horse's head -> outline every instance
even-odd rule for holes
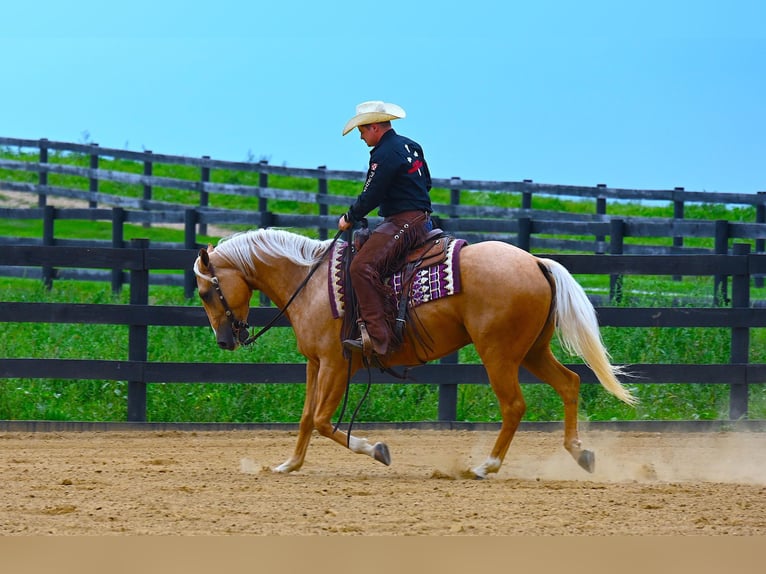
[[[252,290],[241,271],[228,264],[215,253],[215,247],[209,246],[207,250],[201,249],[194,265],[199,295],[208,318],[216,336],[219,347],[226,350],[234,350],[249,338],[247,321]]]

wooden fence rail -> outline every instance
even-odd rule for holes
[[[727,248],[731,240],[757,241],[766,239],[766,223],[747,223],[725,220],[676,220],[664,218],[616,217],[586,219],[573,214],[512,209],[497,209],[494,218],[465,216],[454,218],[434,217],[436,224],[449,232],[471,241],[500,240],[535,249],[566,249],[594,253],[605,253],[614,248],[604,240],[607,236],[622,243],[623,253],[642,254],[709,253],[711,249],[658,244],[625,243],[624,239],[664,239],[678,235],[686,238],[705,239],[720,243]],[[198,244],[197,224],[230,225],[235,224],[253,227],[295,227],[327,230],[331,223],[337,223],[336,216],[202,208],[175,205],[171,211],[140,211],[121,208],[59,208],[48,206],[41,208],[0,208],[0,218],[11,220],[42,220],[44,230],[50,230],[50,237],[35,238],[0,237],[0,244],[66,244],[74,244],[76,240],[57,239],[54,235],[56,221],[73,220],[111,222],[118,241],[122,242],[125,224],[172,224],[187,225],[185,244]],[[175,247],[180,244],[158,244],[157,246]],[[373,226],[379,219],[371,216],[370,221]],[[590,235],[595,239],[582,239]]]
[[[24,161],[0,158],[0,189],[37,194],[39,208],[46,205],[48,195],[87,201],[92,208],[105,204],[126,209],[171,211],[199,207],[197,223],[200,234],[205,234],[210,220],[240,222],[232,213],[208,213],[211,194],[248,196],[259,199],[258,216],[245,215],[244,222],[263,227],[277,224],[268,206],[270,200],[281,199],[317,205],[319,217],[328,216],[328,206],[346,206],[349,197],[328,193],[328,181],[362,181],[365,174],[360,171],[328,170],[325,165],[313,169],[273,166],[265,162],[236,162],[216,160],[206,156],[199,158],[100,147],[96,143],[81,144],[53,141],[0,137],[0,146],[22,150],[36,150],[38,161]],[[518,233],[521,247],[528,242],[527,233],[544,234],[543,230],[529,228],[523,219],[540,220],[562,219],[562,215],[551,212],[542,213],[532,209],[533,196],[569,197],[595,200],[595,214],[589,215],[565,214],[567,220],[603,221],[608,227],[607,201],[638,201],[671,202],[674,208],[674,221],[684,220],[686,205],[697,203],[755,206],[755,224],[766,223],[766,192],[738,193],[688,191],[681,187],[665,190],[610,188],[603,183],[592,187],[535,183],[530,180],[516,181],[478,181],[452,177],[433,179],[434,186],[450,190],[450,204],[434,205],[436,214],[451,219],[470,217],[514,220],[522,218],[520,231],[502,229],[502,233]],[[461,194],[504,192],[521,194],[521,209],[513,210],[489,206],[461,205]],[[289,176],[316,180],[317,193],[269,187],[269,175]],[[154,188],[167,188],[197,193],[197,206],[184,206],[152,199]],[[213,171],[250,172],[259,175],[259,186],[211,182]],[[193,180],[155,175],[155,165],[186,166],[198,168],[199,177]],[[138,186],[143,190],[139,198],[100,192],[101,182]],[[141,165],[140,173],[103,169],[104,159],[125,160]],[[63,163],[50,155],[50,151],[87,158],[87,167]],[[37,174],[36,181],[20,181],[1,177],[2,172]],[[472,232],[492,232],[495,228],[476,227],[462,222],[449,230]],[[50,185],[50,174],[80,181],[79,186]],[[689,229],[679,226],[672,235],[674,247],[682,247]],[[755,231],[755,252],[764,252],[766,240],[761,231]],[[326,218],[317,226],[320,238],[326,238],[331,221]],[[596,233],[596,252],[603,252],[604,230]],[[485,234],[470,238],[475,241],[493,237]]]
[[[336,226],[328,208],[348,205],[350,197],[329,193],[329,181],[363,181],[363,171],[328,170],[325,165],[310,169],[270,165],[266,162],[236,162],[211,159],[208,155],[198,158],[102,147],[95,143],[79,143],[0,137],[0,147],[17,150],[17,159],[0,158],[0,189],[37,195],[39,209],[47,206],[48,197],[61,197],[85,201],[92,210],[106,205],[123,210],[112,214],[115,236],[113,247],[121,240],[122,224],[138,222],[145,226],[157,223],[189,223],[187,210],[193,209],[193,227],[187,228],[184,248],[196,244],[196,234],[206,235],[210,224],[235,224],[263,227],[274,226],[315,228],[322,240]],[[472,242],[494,239],[513,242],[526,250],[568,250],[597,253],[661,254],[686,252],[701,253],[705,250],[683,247],[686,239],[694,237],[715,238],[715,253],[723,253],[729,239],[753,240],[755,253],[766,252],[766,192],[740,193],[689,191],[681,187],[664,190],[611,188],[602,183],[594,186],[553,185],[522,181],[490,181],[466,180],[456,177],[433,179],[434,187],[451,191],[449,204],[433,204],[440,227]],[[754,223],[685,220],[686,206],[696,203],[755,206]],[[622,218],[618,224],[607,214],[609,201],[648,201],[673,203],[673,219]],[[534,196],[567,197],[595,201],[593,214],[576,214],[532,209]],[[468,206],[460,202],[467,194],[512,193],[521,195],[521,208],[512,209],[486,205],[472,198]],[[211,207],[213,195],[232,195],[258,198],[258,211],[229,210]],[[58,244],[53,237],[53,220],[57,218],[109,219],[103,212],[91,214],[57,211],[30,216],[45,219],[50,237],[43,244]],[[273,175],[315,180],[315,192],[269,187],[269,177]],[[269,209],[275,200],[287,200],[316,206],[316,216],[276,213]],[[189,192],[198,196],[195,204],[182,205],[152,198],[158,188]],[[213,173],[248,172],[258,176],[258,186],[213,181]],[[191,179],[156,175],[158,165],[194,167],[198,176]],[[133,196],[103,193],[104,182],[142,190]],[[672,246],[631,242],[636,237],[672,238]],[[113,159],[135,163],[133,170],[116,170]],[[1,218],[28,217],[16,211],[0,210]],[[113,280],[117,289],[121,278],[115,273]],[[763,277],[756,277],[758,286],[764,286]],[[36,155],[36,161],[19,158]],[[72,157],[78,158],[78,165],[73,165]],[[0,245],[8,240],[0,237]],[[582,239],[592,235],[592,241]]]
[[[98,180],[120,181],[148,186],[164,186],[173,188],[213,192],[237,192],[238,186],[227,187],[205,181],[212,170],[247,171],[267,175],[282,175],[315,179],[319,182],[330,180],[362,181],[365,175],[363,171],[329,170],[322,166],[312,169],[274,166],[264,162],[239,162],[216,160],[206,156],[198,158],[112,148],[104,148],[95,143],[77,143],[53,141],[46,139],[28,139],[0,137],[0,146],[20,150],[37,150],[39,162],[15,162],[4,160],[0,168],[38,172],[44,180],[48,173],[63,173],[76,174],[94,181],[92,187],[98,187]],[[690,203],[714,203],[759,206],[766,205],[765,192],[743,193],[689,191],[681,187],[659,190],[612,188],[600,183],[592,187],[535,183],[531,180],[515,181],[495,181],[467,180],[454,176],[449,178],[433,178],[434,186],[454,191],[453,196],[459,202],[460,191],[503,192],[519,193],[523,195],[522,207],[531,208],[533,195],[562,196],[594,199],[601,203],[605,214],[607,200],[666,201],[678,206],[676,214],[682,217],[683,205]],[[169,178],[154,178],[151,167],[156,164],[181,165],[200,168],[200,181],[194,182]],[[101,158],[120,159],[144,164],[143,174],[131,176],[98,168]],[[90,158],[88,169],[61,165],[51,161],[50,151],[79,155]],[[253,187],[243,186],[243,192],[252,193]]]
[[[507,216],[499,219],[453,218],[434,217],[436,224],[452,234],[472,242],[491,240],[507,241],[529,251],[573,251],[615,255],[728,254],[731,241],[744,240],[757,245],[766,239],[766,224],[733,222],[724,220],[710,221],[612,217],[608,221],[562,219],[562,213],[556,219],[544,219],[548,213],[533,218],[516,210],[504,210]],[[167,211],[140,211],[121,208],[58,208],[48,205],[41,208],[0,208],[0,218],[10,220],[32,219],[43,221],[42,238],[0,237],[0,245],[33,245],[126,248],[125,226],[129,224],[170,223],[184,225],[184,243],[157,243],[152,246],[167,249],[193,249],[199,246],[198,225],[235,223],[258,227],[276,226],[318,229],[320,237],[326,237],[328,228],[335,224],[335,217],[327,215],[280,214],[268,212],[195,208],[175,209]],[[36,269],[28,267],[10,268],[0,266],[0,275],[40,277],[49,288],[55,278],[80,278],[90,280],[111,280],[113,291],[118,292],[128,279],[121,270],[103,271],[81,270],[63,272],[48,266]],[[108,241],[57,238],[55,232],[57,222],[66,220],[102,221],[111,223],[112,239]],[[152,282],[185,286],[186,297],[191,297],[194,289],[193,278],[188,270],[185,275],[155,275]],[[682,246],[650,242],[676,236],[708,240],[710,248]],[[713,298],[728,299],[727,286],[721,274],[714,286]],[[620,278],[616,274],[612,280],[611,299],[620,298]],[[755,275],[757,287],[763,285],[763,276]],[[372,217],[371,221],[374,225],[379,218]]]
[[[274,384],[303,382],[306,370],[303,364],[199,363],[148,362],[147,328],[151,326],[199,327],[208,325],[201,307],[153,306],[148,301],[150,271],[162,270],[189,270],[197,250],[150,248],[147,240],[135,239],[125,248],[12,245],[0,250],[0,266],[25,266],[120,269],[129,272],[130,302],[124,305],[0,302],[0,322],[76,323],[126,325],[129,331],[127,357],[125,361],[99,360],[3,358],[0,362],[0,378],[106,379],[128,381],[127,416],[128,421],[146,421],[146,385],[154,383],[187,383],[194,382]],[[766,255],[751,254],[749,244],[736,244],[731,255],[553,255],[573,273],[623,275],[724,275],[732,279],[731,306],[711,308],[647,308],[597,307],[602,326],[624,327],[724,327],[731,331],[730,361],[726,364],[632,364],[629,369],[638,377],[630,384],[667,383],[723,384],[729,386],[729,420],[747,419],[749,385],[766,383],[766,365],[749,362],[750,330],[766,326],[766,309],[752,308],[750,302],[751,277],[766,272]],[[429,364],[414,370],[414,379],[402,384],[436,384],[440,388],[439,421],[455,421],[457,385],[487,383],[486,373],[480,364]],[[258,307],[252,309],[248,322],[256,326],[264,325],[276,312],[274,308]],[[585,384],[597,384],[595,376],[584,364],[567,365],[578,373]],[[373,375],[374,384],[400,382],[380,373]],[[523,383],[539,382],[524,370],[520,376]]]

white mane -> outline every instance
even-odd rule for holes
[[[237,233],[221,240],[215,248],[215,252],[236,267],[243,270],[252,269],[253,257],[263,262],[268,258],[284,258],[298,265],[309,266],[319,259],[329,245],[330,241],[320,241],[282,230],[274,229],[258,229],[245,232]]]

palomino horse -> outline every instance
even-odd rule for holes
[[[384,359],[388,366],[415,365],[440,358],[473,342],[484,365],[501,410],[502,426],[487,460],[469,472],[479,479],[499,470],[526,408],[518,377],[520,365],[553,387],[565,403],[564,447],[584,469],[593,472],[595,461],[593,452],[583,449],[576,430],[580,376],[563,366],[553,355],[549,343],[557,327],[564,348],[582,358],[597,376],[605,389],[629,405],[635,400],[616,378],[622,374],[621,368],[610,364],[609,356],[602,343],[595,311],[580,285],[562,265],[550,259],[542,259],[504,242],[488,241],[466,246],[460,251],[461,292],[417,307],[417,324],[434,339],[426,351],[406,330],[402,346]],[[281,230],[261,229],[233,235],[206,250],[201,249],[194,266],[200,297],[221,349],[234,350],[247,338],[246,322],[253,290],[260,290],[282,309],[305,280],[311,268],[330,246],[331,240],[319,241]],[[298,350],[307,358],[305,398],[294,455],[272,470],[285,473],[302,468],[313,429],[358,453],[366,454],[387,465],[391,462],[386,444],[375,443],[335,430],[331,420],[345,392],[349,367],[341,346],[341,319],[332,317],[326,258],[286,311],[297,338]],[[362,366],[361,356],[355,353],[351,366],[352,374]]]

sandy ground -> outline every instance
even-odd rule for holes
[[[597,470],[591,475],[580,469],[560,445],[559,432],[518,432],[501,472],[484,481],[459,479],[460,471],[483,461],[494,439],[494,432],[373,430],[369,439],[387,441],[393,458],[390,468],[350,452],[319,436],[314,437],[302,471],[282,476],[268,470],[286,459],[292,451],[296,433],[287,431],[143,432],[0,433],[0,534],[85,535],[97,534],[254,535],[530,535],[766,535],[766,433],[620,433],[601,431],[583,433],[584,442],[597,453]]]
[[[38,195],[33,193],[11,191],[0,189],[0,207],[7,208],[34,208],[38,207]],[[70,198],[48,195],[46,201],[46,205],[63,209],[78,208],[88,208],[89,202]],[[214,237],[225,237],[233,232],[229,229],[214,225],[207,225],[207,234]],[[175,224],[171,223],[154,223],[154,227],[162,227],[174,229],[183,229],[185,224],[181,223]],[[111,207],[106,204],[102,204],[98,207]]]
[[[303,470],[286,476],[269,471],[292,453],[296,433],[256,431],[176,432],[91,432],[27,433],[0,432],[0,535],[86,535],[163,534],[186,535],[290,535],[325,534],[362,535],[766,535],[766,433],[617,433],[604,431],[583,433],[584,445],[596,452],[596,473],[589,474],[579,468],[562,447],[560,433],[519,432],[499,473],[484,482],[460,479],[461,471],[485,460],[496,433],[473,431],[381,431],[360,434],[389,443],[393,459],[390,468],[350,452],[319,436],[314,437]],[[35,195],[1,191],[0,206],[25,207],[36,205]],[[51,205],[71,208],[79,203],[60,198],[48,198]]]
[[[33,193],[12,191],[0,189],[0,207],[11,208],[34,208],[38,207],[38,195]],[[83,208],[88,207],[88,202],[80,200],[52,195],[46,195],[46,204],[58,208]]]

